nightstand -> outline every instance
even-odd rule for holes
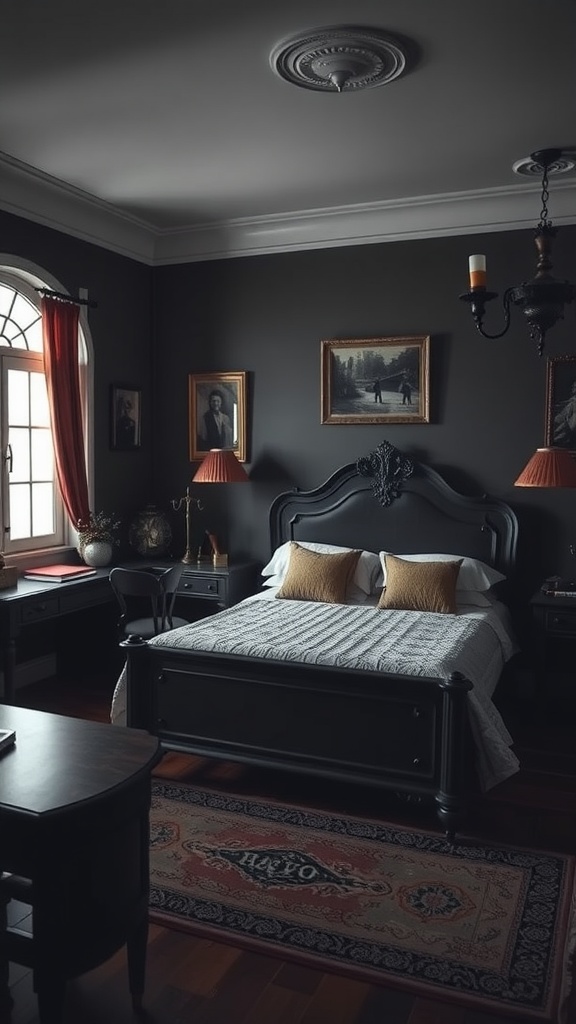
[[[212,603],[214,606],[212,610],[217,611],[228,608],[258,591],[258,579],[260,566],[254,562],[233,562],[224,567],[215,567],[209,562],[186,566],[181,576],[177,592],[178,598],[190,599]]]
[[[576,595],[572,597],[549,596],[538,590],[530,601],[534,631],[533,635],[534,651],[537,661],[538,684],[543,683],[551,667],[553,654],[558,652],[564,643],[576,644]]]

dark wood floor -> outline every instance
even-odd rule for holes
[[[281,960],[151,925],[144,1018],[147,1024],[507,1024],[504,1019],[298,966]],[[576,853],[576,700],[560,697],[538,702],[511,692],[500,695],[500,707],[515,739],[523,770],[476,803],[472,818],[474,835],[487,840]],[[397,804],[394,800],[350,786],[345,787],[169,753],[156,770],[158,775],[302,803],[434,829],[437,825],[433,809]],[[64,1024],[119,1024],[133,1019],[128,994],[125,954],[122,950],[106,964],[69,984]],[[106,722],[114,678],[101,673],[92,677],[49,680],[19,692],[19,702],[27,706]],[[38,1024],[30,971],[15,965],[11,967],[11,992],[15,1002],[9,1024]],[[12,919],[26,912],[22,905],[11,906]],[[571,1023],[576,1024],[576,1004]]]

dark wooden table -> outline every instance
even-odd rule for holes
[[[62,1019],[66,981],[101,964],[126,943],[127,947],[129,982],[134,1006],[139,1007],[144,989],[149,887],[149,819],[151,771],[161,756],[158,740],[145,732],[10,706],[0,706],[0,728],[16,729],[16,745],[0,756],[0,904],[16,896],[33,907],[33,935],[5,925],[0,930],[0,976],[4,978],[6,1003],[7,961],[32,967],[41,1024],[55,1024]]]

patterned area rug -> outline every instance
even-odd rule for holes
[[[574,932],[574,858],[566,855],[481,845],[471,839],[453,847],[437,835],[384,824],[154,779],[151,818],[151,919],[231,944],[248,946],[324,969],[470,1006],[500,1015],[555,1024],[563,1021]]]

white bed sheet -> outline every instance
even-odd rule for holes
[[[296,601],[276,600],[277,589],[269,588],[227,610],[159,636],[150,641],[152,645],[234,653],[239,655],[327,664],[402,674],[445,677],[457,669],[474,684],[469,699],[471,728],[476,748],[476,761],[480,782],[485,791],[519,771],[519,761],[511,749],[512,738],[491,698],[505,664],[517,649],[512,632],[508,611],[500,602],[492,601],[489,608],[459,604],[457,615],[376,609],[377,597],[345,606]],[[126,723],[124,671],[115,689],[110,718],[115,725]],[[255,614],[254,603],[259,603],[259,611]]]

